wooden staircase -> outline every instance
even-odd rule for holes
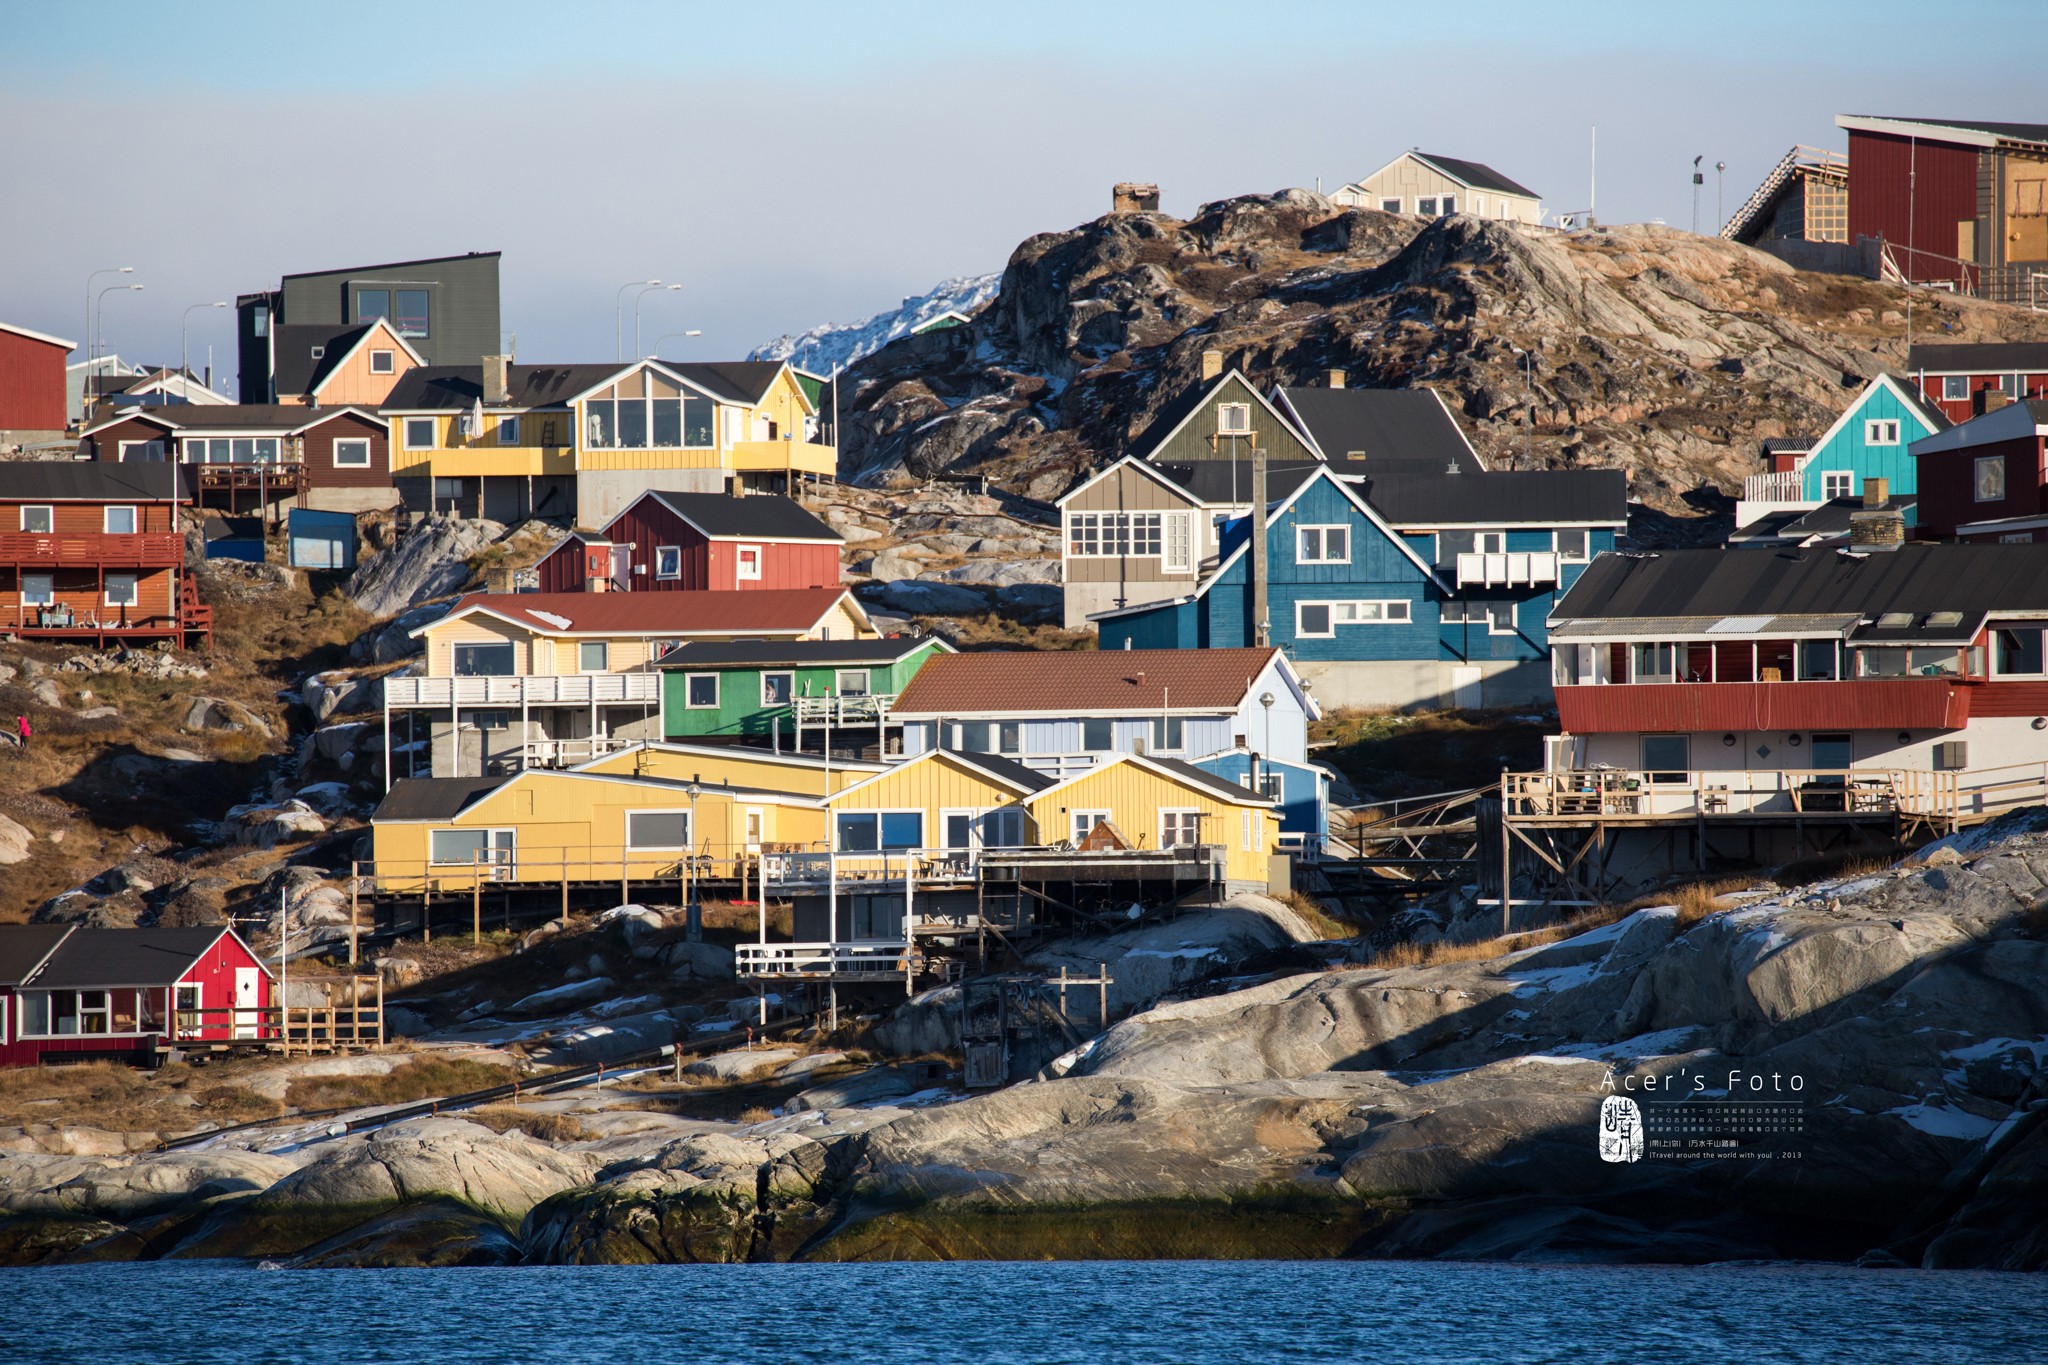
[[[211,645],[212,609],[200,599],[194,575],[188,571],[179,575],[179,594],[178,613],[181,642],[185,648],[193,648],[195,637],[209,650]]]

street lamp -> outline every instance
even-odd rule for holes
[[[689,870],[688,883],[689,891],[686,912],[686,940],[693,943],[702,942],[702,929],[701,906],[698,894],[698,881],[693,865]],[[697,841],[697,801],[702,792],[699,783],[692,781],[686,790],[690,801],[690,841],[693,846]],[[766,914],[765,904],[766,898],[763,894],[762,915]],[[686,859],[690,858],[691,850],[686,848]]]
[[[1717,212],[1716,225],[1717,235],[1726,225],[1724,199],[1725,161],[1717,161],[1715,169],[1717,173]]]
[[[628,282],[620,287],[615,297],[615,339],[617,346],[617,360],[623,362],[622,319],[623,293],[628,289],[639,287],[650,287],[662,283],[657,279],[652,280]]]
[[[93,315],[94,331],[102,344],[104,339],[101,333],[100,322],[103,315],[103,302],[105,295],[112,292],[129,291],[141,291],[146,287],[140,284],[121,285],[117,284],[101,289],[95,301]]]
[[[122,274],[133,273],[134,267],[103,268],[90,273],[87,282],[87,298],[88,298],[86,339],[87,359],[89,363],[96,354],[95,336],[93,328],[93,308],[92,281],[103,274]],[[91,370],[88,364],[88,375]]]
[[[653,349],[646,358],[658,359],[661,346],[667,340],[678,337],[694,338],[702,335],[701,329],[692,329],[685,331],[668,333],[658,338]]]
[[[1691,230],[1697,236],[1700,189],[1703,183],[1703,174],[1700,168],[1704,156],[1696,156],[1693,160],[1692,181],[1692,221]]]
[[[636,331],[636,356],[644,356],[645,352],[642,348],[641,317],[641,302],[645,293],[660,290],[664,292],[672,292],[681,290],[683,286],[679,284],[660,285],[656,284],[642,287],[635,300]]]
[[[224,309],[228,306],[225,300],[188,306],[181,316],[181,384],[189,383],[188,321],[190,312],[203,308]]]

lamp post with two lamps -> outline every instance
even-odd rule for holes
[[[632,281],[620,286],[615,296],[615,339],[617,350],[617,359],[623,363],[623,342],[622,319],[623,293],[628,289],[653,287],[662,283],[658,278],[644,281]]]
[[[94,299],[92,291],[93,281],[101,275],[110,274],[134,274],[134,266],[99,269],[90,273],[87,282],[86,349],[87,353],[86,358],[89,363],[97,354],[96,335],[94,329]]]
[[[643,296],[649,292],[672,292],[681,290],[683,286],[679,284],[642,286],[635,300],[636,340],[636,357],[644,357],[645,353],[642,346],[641,305]]]
[[[96,346],[103,345],[103,333],[101,324],[103,317],[103,300],[107,293],[127,291],[141,291],[146,287],[141,284],[116,284],[101,289],[95,301],[93,314],[94,320],[94,333],[97,339]]]

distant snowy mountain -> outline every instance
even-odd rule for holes
[[[785,335],[759,347],[747,357],[752,360],[788,360],[794,367],[827,376],[836,368],[847,366],[951,310],[970,316],[997,293],[1002,275],[998,273],[946,280],[925,294],[906,298],[899,306],[851,324],[824,324],[799,334]]]

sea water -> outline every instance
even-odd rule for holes
[[[463,1363],[591,1362],[595,1365],[821,1362],[985,1362],[996,1365],[1375,1361],[1409,1365],[1486,1361],[1675,1365],[1679,1362],[2010,1362],[2048,1359],[2048,1278],[2007,1274],[1863,1270],[1792,1264],[1675,1268],[1396,1262],[1114,1262],[624,1267],[439,1270],[276,1270],[240,1263],[189,1261],[0,1271],[0,1361],[146,1365],[377,1362]]]

